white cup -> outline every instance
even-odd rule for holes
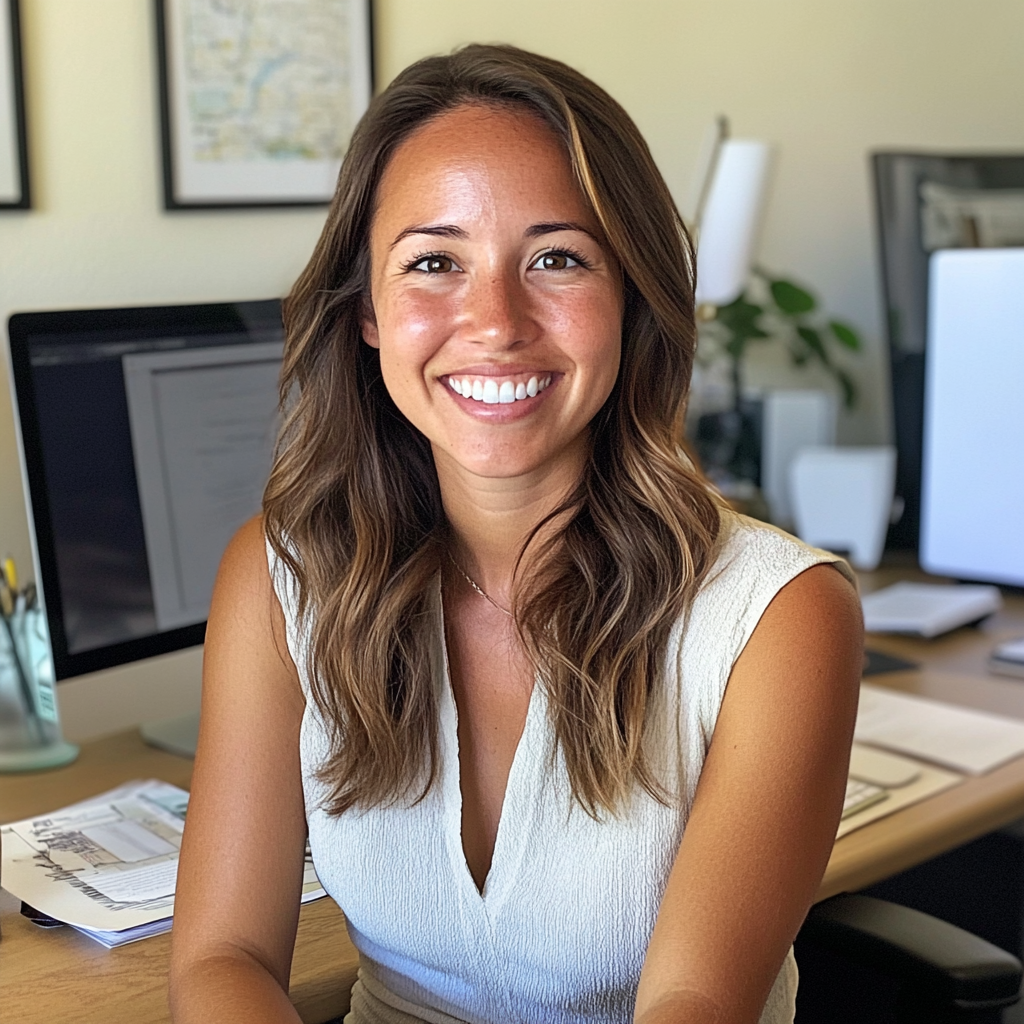
[[[846,553],[854,567],[864,570],[875,569],[880,561],[893,506],[896,465],[896,449],[890,446],[873,447],[810,447],[801,449],[794,458],[790,468],[791,497],[797,535],[807,543],[833,551]]]

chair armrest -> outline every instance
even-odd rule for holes
[[[906,907],[864,895],[842,894],[811,907],[800,937],[862,965],[873,968],[925,993],[929,1000],[955,1005],[963,1009],[996,1008],[1017,1002],[1022,976],[1022,963],[1014,956],[975,935],[939,919]]]

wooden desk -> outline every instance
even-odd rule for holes
[[[110,951],[71,928],[41,930],[19,915],[20,903],[4,891],[0,894],[0,1020],[23,1024],[164,1024],[170,1020],[166,994],[170,935],[166,934]],[[136,730],[84,745],[76,763],[52,772],[0,777],[0,822],[18,820],[89,797],[131,779],[159,778],[185,788],[189,787],[193,762],[146,746]],[[329,898],[302,907],[291,976],[290,994],[305,1024],[320,1024],[347,1011],[349,991],[356,977],[357,955],[348,938],[341,912]]]
[[[19,916],[17,902],[0,894],[0,999],[6,1019],[23,1024],[60,1024],[73,1018],[76,1024],[163,1024],[169,1020],[166,1000],[167,934],[110,952],[69,928],[43,932]],[[837,842],[819,893],[820,898],[869,885],[1024,816],[1024,758],[852,833]],[[1024,718],[1024,682],[986,674],[985,659],[994,642],[1024,634],[1024,597],[1011,597],[1004,611],[979,629],[965,629],[933,641],[870,636],[869,646],[922,664],[919,671],[889,674],[872,680],[899,689]],[[187,788],[192,762],[145,747],[135,732],[84,745],[80,761],[64,769],[39,775],[0,777],[0,821],[18,820],[83,798],[133,778],[157,777]],[[357,958],[345,932],[342,915],[329,899],[302,908],[290,990],[304,1022],[318,1024],[346,1011]],[[863,576],[865,591],[908,576],[906,569]]]
[[[1024,757],[984,775],[970,778],[956,787],[848,834],[836,843],[819,892],[820,900],[840,892],[863,888],[1018,819],[1024,816]],[[1004,609],[978,627],[961,629],[932,640],[869,634],[866,646],[920,664],[920,669],[871,677],[870,682],[940,700],[1024,719],[1024,680],[989,674],[986,664],[990,650],[999,642],[1024,635],[1024,596],[1006,596]],[[930,577],[906,567],[898,566],[860,575],[863,592],[870,592],[901,579]]]

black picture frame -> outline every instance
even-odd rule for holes
[[[19,0],[0,0],[0,103],[3,107],[0,111],[0,210],[26,210],[31,208],[31,199],[20,21]]]
[[[183,100],[185,89],[182,51],[183,19],[189,6],[205,0],[154,0],[155,36],[157,58],[163,198],[164,209],[171,211],[323,206],[331,202],[341,156],[320,160],[297,158],[291,163],[276,157],[241,162],[208,157],[193,160],[185,141],[196,137],[189,134],[190,115]],[[348,54],[350,104],[344,129],[351,132],[373,95],[375,81],[373,0],[334,0],[345,9],[352,32]],[[259,180],[262,173],[268,185],[261,188]],[[285,182],[288,170],[293,172],[290,182]]]

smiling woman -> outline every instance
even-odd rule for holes
[[[692,246],[637,128],[605,92],[564,64],[508,47],[471,46],[409,67],[375,100],[352,140],[323,236],[284,308],[288,338],[281,388],[286,418],[261,520],[243,529],[224,558],[208,625],[202,727],[176,902],[172,1003],[176,1021],[297,1021],[286,995],[306,831],[320,880],[344,911],[361,963],[349,1024],[677,1021],[781,1024],[792,1020],[796,978],[790,945],[824,870],[841,807],[860,667],[859,607],[845,564],[725,509],[677,444],[694,352]]]

